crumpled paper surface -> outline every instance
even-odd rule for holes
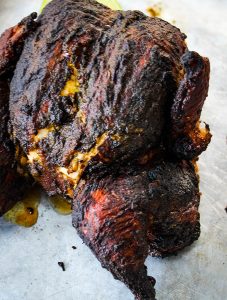
[[[187,34],[189,48],[209,57],[212,69],[209,95],[203,111],[203,120],[210,124],[213,135],[212,143],[206,153],[202,155],[199,163],[200,167],[202,197],[200,210],[201,214],[202,234],[198,241],[175,257],[162,260],[149,257],[146,262],[149,271],[157,280],[156,288],[158,300],[224,300],[227,296],[227,214],[224,210],[227,206],[227,0],[208,0],[204,1],[190,0],[162,0],[161,4],[163,9],[161,17],[169,21],[173,22]],[[107,300],[133,300],[133,296],[123,284],[113,279],[112,275],[102,268],[91,252],[82,242],[71,225],[71,218],[57,215],[43,199],[40,209],[40,217],[37,224],[32,228],[26,229],[15,226],[0,220],[0,300]],[[38,11],[42,1],[19,0],[0,1],[0,32],[14,24],[32,11]],[[138,0],[120,0],[124,9],[144,10],[156,2],[150,0],[146,1]],[[58,261],[64,261],[66,268],[64,273],[58,265]],[[76,246],[76,251],[71,247]]]

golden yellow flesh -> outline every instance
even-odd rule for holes
[[[57,168],[57,172],[59,172],[63,175],[72,180],[73,180],[74,186],[76,187],[84,171],[88,165],[90,160],[94,157],[99,153],[99,147],[104,144],[109,134],[105,133],[98,138],[94,147],[88,152],[76,152],[75,155],[68,168],[64,167],[59,167]]]
[[[73,74],[71,75],[70,79],[66,82],[65,86],[61,92],[60,96],[73,96],[80,91],[80,84],[78,80],[78,71],[73,64],[69,64],[70,69],[71,69]]]
[[[31,151],[30,151],[28,155],[28,159],[29,163],[33,163],[35,161],[41,162],[41,157],[39,153],[35,150]]]
[[[49,126],[51,127],[45,128],[38,130],[38,134],[34,137],[34,141],[37,142],[41,141],[43,139],[47,138],[49,134],[50,133],[54,131],[55,130],[54,126]]]

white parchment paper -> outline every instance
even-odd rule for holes
[[[203,118],[210,126],[214,136],[207,152],[201,156],[200,163],[201,185],[202,197],[200,210],[201,214],[202,233],[198,242],[185,250],[176,257],[161,260],[148,257],[147,262],[148,270],[157,280],[157,300],[227,300],[227,214],[225,210],[227,203],[227,0],[165,0],[161,1],[163,9],[162,18],[175,23],[188,35],[188,44],[190,49],[210,58],[212,67],[210,92],[203,113]],[[6,223],[0,219],[0,300],[133,300],[133,296],[123,284],[113,279],[112,275],[101,267],[97,260],[90,251],[82,242],[71,225],[71,217],[60,216],[53,211],[43,199],[40,209],[40,217],[37,224],[33,228],[25,229]],[[41,4],[41,0],[0,0],[0,33],[6,28],[13,25],[32,11],[38,11]],[[147,7],[152,5],[155,1],[129,0],[121,0],[124,9],[135,9],[145,11]],[[64,273],[58,265],[58,261],[63,261],[67,267]],[[76,246],[77,250],[73,250],[72,246]]]

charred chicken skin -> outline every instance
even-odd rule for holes
[[[164,256],[172,254],[195,241],[199,237],[200,231],[198,207],[199,201],[198,179],[194,171],[193,165],[185,161],[181,162],[159,161],[154,164],[150,163],[144,166],[128,166],[100,177],[96,175],[91,176],[87,179],[81,180],[75,192],[73,219],[73,224],[83,240],[92,250],[103,266],[112,272],[114,277],[124,282],[131,290],[137,299],[154,299],[155,294],[153,289],[154,279],[148,275],[144,263],[149,253],[158,256]]]
[[[35,22],[33,14],[2,36],[0,42],[0,75],[11,71],[10,84],[10,97],[8,105],[8,93],[4,98],[6,118],[4,132],[9,126],[12,149],[9,153],[15,158],[13,147],[17,146],[26,157],[26,168],[50,195],[60,194],[72,200],[73,212],[73,225],[104,267],[110,271],[115,278],[125,283],[138,300],[155,300],[154,279],[148,275],[144,262],[149,253],[161,257],[176,253],[199,238],[200,232],[199,215],[198,211],[200,196],[194,162],[207,147],[211,138],[208,125],[203,129],[199,128],[201,111],[208,92],[210,67],[208,59],[188,50],[185,41],[186,36],[177,28],[158,18],[150,18],[137,11],[113,11],[95,1],[53,0]],[[21,24],[28,24],[13,38]]]
[[[22,198],[29,180],[24,178],[21,173],[16,162],[16,148],[10,138],[9,129],[10,124],[9,119],[9,109],[10,81],[13,76],[13,71],[23,48],[24,42],[27,37],[36,27],[34,20],[37,16],[35,13],[21,21],[18,25],[5,31],[3,35],[0,38],[0,216],[9,210],[16,202]]]

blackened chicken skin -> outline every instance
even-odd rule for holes
[[[15,153],[13,144],[10,140],[8,132],[8,128],[9,112],[8,108],[9,102],[9,84],[8,79],[1,77],[0,80],[0,216],[6,212],[22,197],[24,188],[23,180],[17,172],[17,169],[15,165]]]
[[[148,233],[148,237],[150,252],[153,256],[164,257],[175,254],[198,239],[200,235],[200,216],[198,211],[200,199],[198,174],[196,174],[194,165],[192,163],[185,161],[164,161],[158,163],[147,171],[149,182],[149,198],[151,202],[150,219]]]
[[[27,186],[27,180],[18,173],[15,155],[15,147],[8,132],[9,122],[9,99],[10,89],[9,87],[10,83],[16,63],[22,51],[25,39],[28,35],[35,27],[35,22],[32,20],[36,17],[35,13],[21,21],[18,25],[7,30],[1,35],[0,40],[0,216],[6,212],[19,200],[23,197],[23,194]]]
[[[17,64],[10,86],[10,120],[15,143],[19,143],[28,160],[27,166],[35,179],[40,182],[49,195],[61,194],[73,200],[73,224],[82,238],[93,251],[104,267],[111,271],[114,276],[128,286],[138,300],[155,300],[154,279],[148,276],[144,263],[148,254],[163,256],[175,253],[197,239],[200,231],[198,210],[199,200],[198,179],[191,161],[195,159],[206,149],[211,137],[207,125],[203,132],[199,127],[201,110],[208,91],[209,79],[209,61],[198,54],[188,50],[185,41],[186,36],[173,26],[159,18],[150,18],[139,12],[115,12],[94,1],[54,0],[44,10],[34,25],[32,20],[36,15],[31,15],[32,32],[26,33],[23,39],[24,46],[19,43],[18,49],[23,50],[19,58],[11,61]],[[12,70],[7,61],[2,59],[0,70]],[[2,47],[4,53],[19,53],[12,48],[7,52],[7,42]]]

